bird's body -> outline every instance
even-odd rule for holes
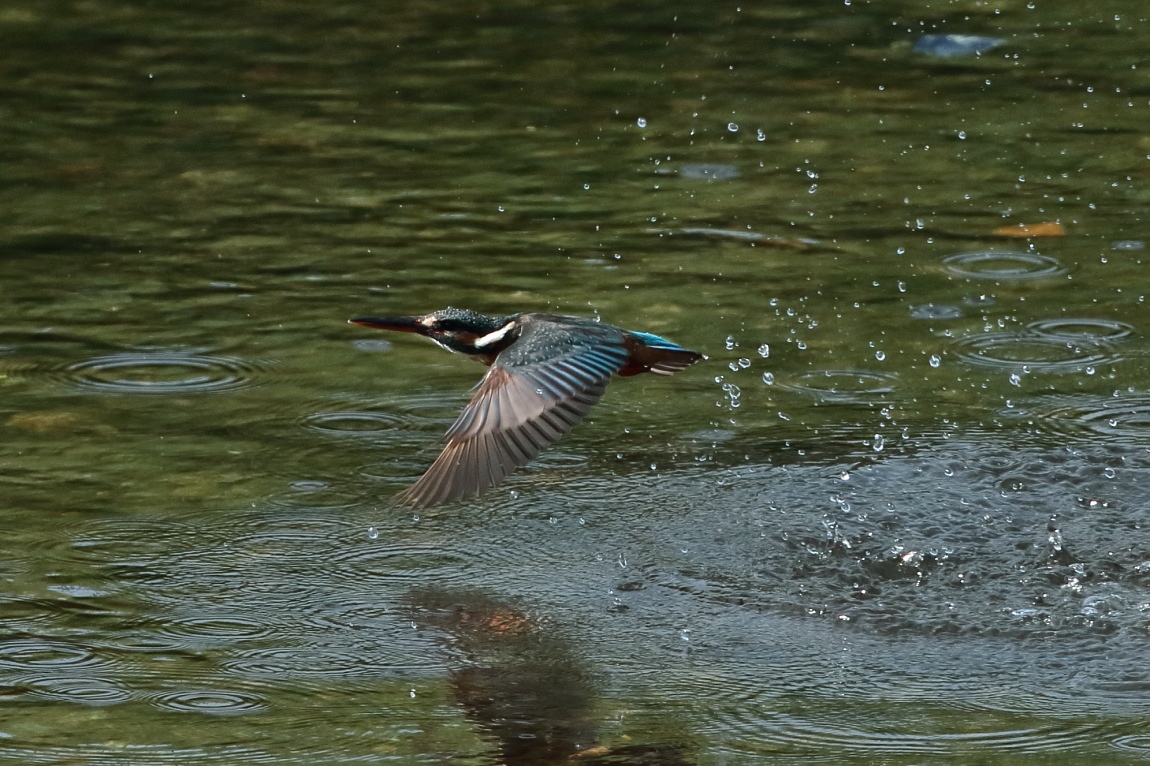
[[[542,449],[574,427],[601,397],[612,374],[628,376],[648,371],[666,375],[683,369],[704,357],[653,334],[628,331],[590,319],[539,313],[523,313],[500,317],[451,307],[419,317],[367,317],[348,320],[357,325],[421,334],[452,352],[462,353],[489,366],[472,399],[447,432],[443,451],[419,480],[399,495],[400,501],[417,508],[450,502],[485,491],[537,456]]]

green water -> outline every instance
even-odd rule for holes
[[[149,3],[11,1],[0,12],[3,76],[0,210],[0,760],[15,763],[558,763],[580,750],[582,763],[1136,763],[1150,751],[1145,661],[1150,459],[1150,353],[1145,328],[1150,93],[1144,75],[1146,13],[1127,2],[793,2],[714,6],[684,3]],[[617,382],[583,425],[502,487],[478,500],[416,514],[388,500],[420,474],[483,369],[424,342],[346,325],[350,315],[421,313],[445,306],[579,314],[668,337],[711,358],[671,378],[644,376]],[[1005,42],[980,56],[936,58],[911,50],[921,34],[983,34]],[[1060,222],[1064,237],[1010,238],[998,227]]]

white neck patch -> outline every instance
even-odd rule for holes
[[[510,332],[514,325],[514,321],[510,321],[501,328],[486,335],[480,337],[475,340],[473,345],[477,348],[485,348],[502,340]]]

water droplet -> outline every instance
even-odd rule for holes
[[[886,357],[885,351],[880,350],[875,351],[875,357],[877,361],[884,361]]]
[[[727,126],[728,131],[734,133],[738,132],[739,128],[738,124],[733,122],[729,122]]]
[[[737,347],[737,343],[734,337],[729,335],[725,341],[725,346],[727,350],[732,350]]]
[[[1116,471],[1113,467],[1108,467],[1103,471],[1105,478],[1112,479],[1116,477]]]
[[[643,128],[647,127],[647,119],[643,117],[639,117],[636,122],[639,128]]]
[[[760,345],[757,350],[760,356],[764,358],[768,358],[770,354],[770,349],[769,344],[765,344]]]
[[[367,533],[368,539],[373,540],[377,539],[379,536],[379,532],[374,526],[370,526]]]
[[[764,372],[762,376],[763,383],[768,386],[773,385],[775,381],[775,377],[773,373],[769,372]]]
[[[941,358],[937,355],[931,355],[928,360],[931,367],[934,368],[938,368],[941,364]]]
[[[884,437],[880,434],[876,434],[873,441],[872,447],[875,452],[882,452],[885,446],[885,441]]]

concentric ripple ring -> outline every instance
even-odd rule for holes
[[[1130,336],[1134,330],[1132,325],[1115,320],[1091,318],[1057,318],[1034,321],[1028,324],[1026,329],[1040,336],[1072,341],[1088,340],[1093,341],[1115,341],[1122,340]]]
[[[862,370],[818,370],[802,374],[793,382],[780,382],[778,387],[797,392],[811,394],[825,400],[836,401],[850,401],[875,397],[892,392],[895,376],[887,373]]]
[[[1055,258],[1037,253],[993,250],[958,253],[946,256],[942,259],[942,263],[949,272],[957,276],[979,279],[1002,280],[1027,280],[1058,276],[1066,273],[1067,269]]]
[[[100,356],[71,365],[65,370],[70,380],[82,388],[103,392],[159,394],[185,394],[224,391],[246,386],[253,381],[253,366],[246,361],[230,357],[169,351],[131,352]]]
[[[344,436],[372,436],[407,426],[403,417],[384,412],[352,411],[331,411],[315,413],[305,418],[305,425],[309,428],[323,433]]]
[[[1031,332],[993,332],[962,338],[955,345],[956,354],[966,362],[979,366],[1011,370],[1021,370],[1040,372],[1075,372],[1084,368],[1117,361],[1117,357],[1104,344],[1083,335],[1073,338],[1044,335]]]

